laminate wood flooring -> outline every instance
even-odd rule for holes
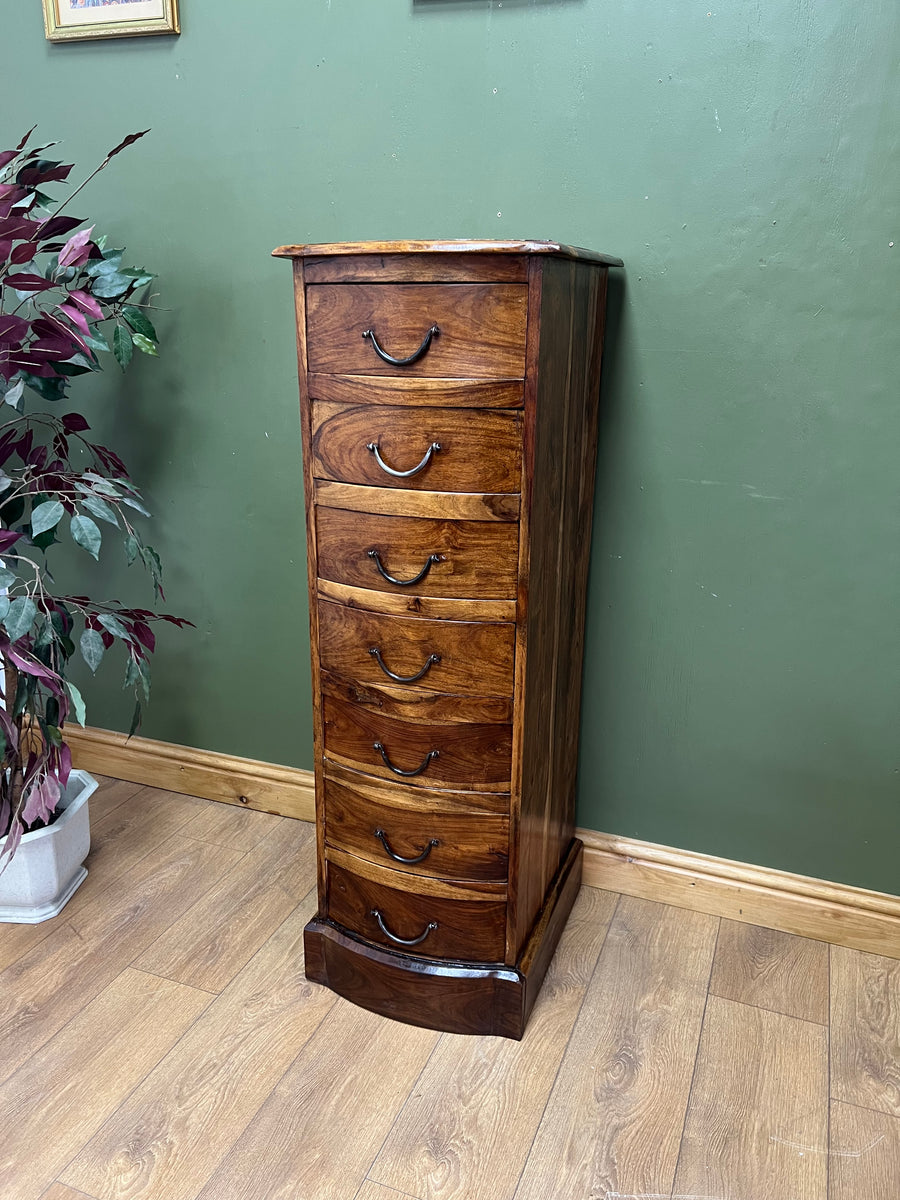
[[[315,909],[314,832],[309,824],[105,779],[91,803],[94,842],[87,880],[60,916],[39,926],[0,925],[0,1188],[4,1200],[897,1200],[900,1195],[900,962],[596,889],[582,889],[522,1042],[436,1033],[391,1022],[352,1006],[304,978],[302,930]]]

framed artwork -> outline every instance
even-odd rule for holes
[[[47,40],[60,41],[157,34],[179,34],[178,0],[43,0],[44,20]]]

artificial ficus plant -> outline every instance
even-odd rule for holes
[[[73,197],[121,151],[148,131],[127,136],[68,198],[56,202],[45,189],[66,180],[74,167],[42,157],[52,145],[30,146],[33,129],[11,150],[0,152],[0,588],[0,648],[4,707],[0,708],[0,867],[12,857],[23,833],[52,822],[71,769],[71,755],[62,730],[70,716],[83,725],[86,708],[77,687],[66,677],[69,662],[79,651],[92,672],[115,643],[125,652],[125,686],[135,692],[132,734],[139,727],[142,701],[149,699],[149,658],[155,648],[154,621],[190,624],[178,617],[57,591],[47,561],[47,549],[67,535],[96,560],[102,544],[101,523],[117,530],[128,564],[139,559],[151,576],[156,599],[163,599],[160,560],[134,524],[136,514],[150,516],[119,455],[91,440],[89,422],[78,412],[31,411],[30,395],[55,406],[66,400],[71,379],[102,369],[101,356],[111,351],[123,371],[129,366],[135,348],[156,357],[159,347],[146,296],[153,274],[123,265],[123,251],[109,248],[82,219],[64,212]]]

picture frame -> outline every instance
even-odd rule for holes
[[[161,34],[180,34],[178,0],[42,0],[46,39],[54,42]]]

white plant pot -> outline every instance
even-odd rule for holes
[[[11,862],[0,869],[0,922],[37,923],[56,916],[88,875],[83,863],[90,849],[90,833],[88,798],[97,789],[98,783],[84,770],[72,770],[60,803],[63,813],[52,825],[24,834]],[[6,838],[0,838],[0,852],[5,844]]]

